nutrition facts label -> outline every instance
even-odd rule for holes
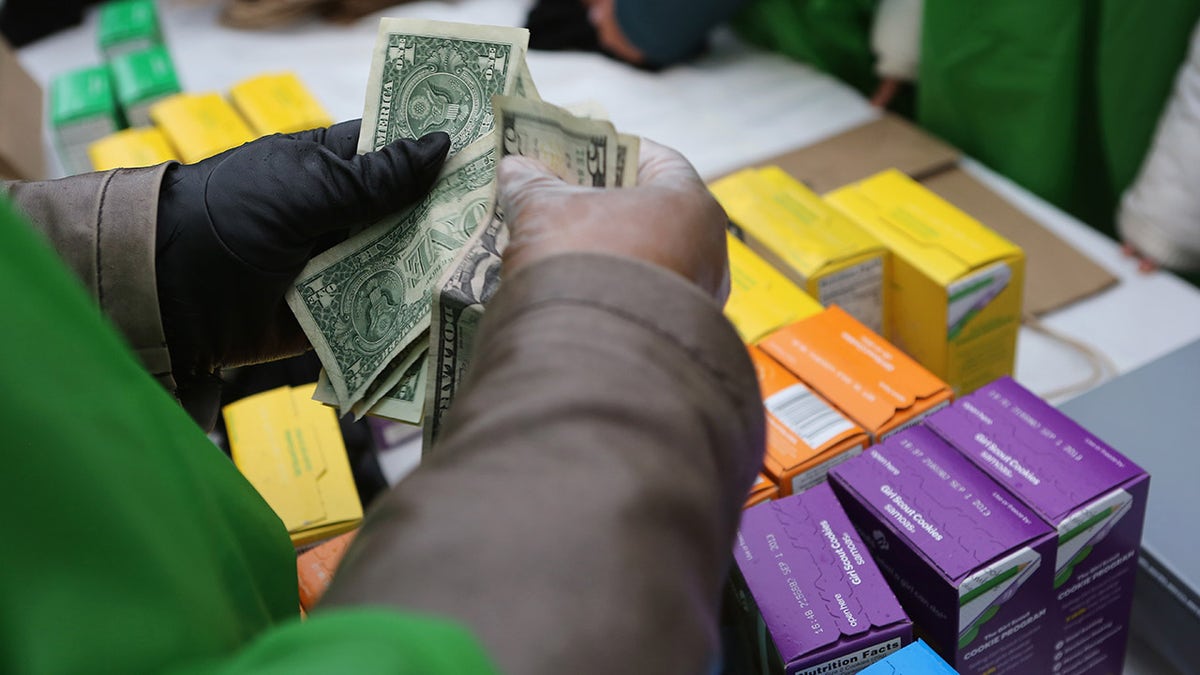
[[[798,671],[795,675],[852,675],[901,648],[901,638],[894,638],[830,660],[818,665]]]
[[[876,257],[820,278],[818,282],[818,300],[824,306],[837,305],[876,333],[883,335],[883,275],[884,267],[882,257]]]

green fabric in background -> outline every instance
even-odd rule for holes
[[[56,256],[0,196],[0,306],[4,311],[0,353],[0,419],[5,465],[0,474],[0,507],[6,544],[0,574],[0,673],[276,672],[427,673],[492,672],[476,641],[461,628],[440,621],[375,610],[319,613],[307,623],[299,623],[295,555],[283,524],[230,462],[141,367]]]
[[[985,163],[1060,206],[1067,203],[1071,195],[1079,127],[1082,20],[1080,1],[1038,2],[1015,0],[993,3],[963,3],[927,0],[918,82],[918,117],[923,126]]]
[[[878,79],[874,72],[874,58],[870,46],[870,32],[878,0],[755,0],[747,5],[734,20],[734,26],[743,39],[762,47],[776,51],[830,73],[869,96],[877,85]]]
[[[925,128],[1018,183],[1112,237],[1119,196],[1135,178],[1188,47],[1190,35],[1200,15],[1200,0],[1055,0],[1006,0],[994,2],[926,0],[915,112],[916,120]],[[753,0],[734,22],[744,39],[810,64],[837,77],[869,96],[877,85],[870,37],[877,0]]]
[[[1200,14],[1200,0],[1133,2],[1126,0],[1080,0],[1057,2],[1030,0],[978,3],[955,0],[926,0],[916,116],[923,126],[1032,191],[1111,236],[1118,197],[1135,177],[1186,52],[1192,28]]]

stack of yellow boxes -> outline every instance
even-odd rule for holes
[[[730,216],[733,229],[749,243],[728,236],[732,289],[725,312],[749,348],[760,381],[768,425],[765,465],[746,505],[799,492],[821,481],[831,467],[892,433],[916,423],[951,400],[1013,370],[1016,334],[1020,324],[1024,260],[1021,250],[899,172],[889,171],[842,188],[822,199],[776,167],[740,171],[710,186]],[[826,310],[801,288],[831,307]]]
[[[101,139],[88,148],[95,170],[123,167],[148,166],[173,159],[193,163],[266,135],[277,133],[289,133],[330,125],[333,120],[293,72],[257,76],[238,83],[229,91],[232,103],[219,93],[178,94],[157,102],[148,109],[153,127],[126,130]]]

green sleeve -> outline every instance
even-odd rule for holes
[[[749,42],[799,60],[841,79],[868,96],[879,83],[874,69],[875,57],[871,49],[870,35],[878,0],[753,0],[735,17],[734,25],[739,34]]]
[[[232,656],[209,663],[201,663],[170,671],[170,675],[293,675],[337,673],[411,675],[461,674],[486,675],[497,672],[476,641],[466,630],[456,624],[416,615],[407,615],[388,610],[343,610],[314,613],[306,622],[294,619],[275,628]]]
[[[1008,0],[983,4],[956,0],[926,0],[916,117],[923,126],[1039,195],[1110,235],[1117,201],[1138,170],[1189,42],[1189,37],[1200,13],[1199,0],[1172,0],[1161,2]]]
[[[282,523],[228,460],[142,368],[53,252],[0,196],[0,411],[6,467],[0,474],[0,503],[6,543],[0,580],[0,673],[163,672],[225,660],[231,670],[272,657],[278,645],[288,645],[314,663],[328,654],[346,658],[351,642],[364,654],[375,654],[366,641],[391,651],[419,644],[418,635],[453,635],[450,629],[411,618],[357,612],[303,624],[285,622],[299,613],[295,555]],[[349,672],[380,672],[402,656],[359,657]],[[432,659],[431,650],[471,643],[465,635],[435,639],[412,659]],[[477,652],[457,648],[464,659],[479,663]]]

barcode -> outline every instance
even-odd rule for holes
[[[832,439],[853,428],[853,424],[802,384],[794,384],[768,397],[764,402],[766,409],[790,430],[798,436],[811,448],[818,449]]]

